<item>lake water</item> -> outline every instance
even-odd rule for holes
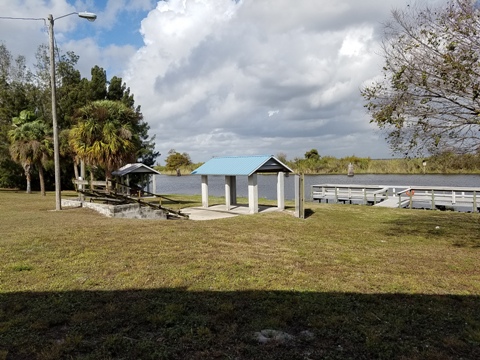
[[[326,184],[342,184],[383,185],[394,186],[398,188],[413,186],[444,186],[467,187],[480,187],[480,175],[356,175],[352,178],[345,175],[305,175],[305,198],[310,201],[310,191],[311,185]],[[176,194],[201,195],[201,175],[176,176],[156,175],[156,193],[165,195],[170,194]],[[258,175],[258,188],[259,198],[272,199],[276,199],[276,185],[277,177],[274,175]],[[216,196],[225,196],[225,180],[224,176],[209,176],[209,195]],[[237,195],[240,197],[248,197],[248,178],[245,176],[237,176]],[[285,177],[285,196],[287,200],[294,200],[294,176]]]

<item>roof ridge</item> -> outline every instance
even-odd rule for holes
[[[265,154],[261,155],[262,154],[259,154],[255,155],[236,155],[218,156],[213,156],[212,159],[217,158],[232,158],[249,157],[272,157],[275,155],[269,155]]]

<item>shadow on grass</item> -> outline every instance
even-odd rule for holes
[[[416,212],[414,217],[407,215],[388,222],[389,228],[385,233],[385,235],[393,237],[414,236],[418,236],[437,241],[444,240],[449,241],[452,246],[466,248],[480,248],[480,218],[460,213],[451,213],[446,216],[436,216],[435,212],[430,211],[412,210]]]
[[[81,291],[38,293],[16,293],[0,294],[0,359],[58,359],[71,358],[94,359],[321,359],[369,359],[373,358],[398,359],[480,359],[480,296],[443,296],[390,294],[312,293],[269,291],[196,292],[179,289],[153,289],[122,291]],[[286,332],[294,337],[286,342],[272,341],[261,345],[254,337],[255,332],[270,329]]]
[[[306,219],[314,215],[315,213],[315,211],[309,208],[306,208],[304,211],[304,218]]]

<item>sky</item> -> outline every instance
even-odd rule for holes
[[[57,45],[62,52],[73,51],[80,56],[78,67],[84,77],[90,78],[90,69],[96,65],[105,68],[108,78],[119,75],[126,82],[150,127],[150,135],[155,137],[156,149],[162,154],[156,161],[163,165],[170,149],[189,154],[193,162],[203,162],[214,156],[287,154],[287,159],[302,158],[309,149],[317,149],[321,156],[343,157],[352,155],[376,159],[393,157],[384,135],[370,120],[359,90],[379,78],[384,61],[380,49],[383,24],[389,20],[392,9],[403,8],[417,0],[172,0],[166,1],[138,0],[10,0],[0,2],[0,15],[6,17],[47,18],[50,13],[55,18],[74,12],[89,11],[97,14],[96,22],[89,22],[74,15],[57,19],[54,28]],[[14,55],[25,55],[29,64],[35,62],[35,51],[40,44],[48,44],[48,30],[43,20],[0,20],[0,39]]]

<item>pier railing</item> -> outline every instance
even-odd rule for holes
[[[373,205],[387,199],[389,195],[388,196],[389,186],[365,185],[346,185],[324,184],[322,185],[312,185],[311,194],[311,199],[321,202],[322,200],[326,202],[333,201],[336,203],[340,202],[347,203],[345,202],[354,203],[359,202],[363,204],[369,204]]]
[[[455,206],[460,206],[471,207],[474,212],[478,211],[479,202],[480,188],[464,187],[439,187],[415,186],[401,191],[396,194],[399,199],[399,205],[404,199],[409,199],[409,207],[412,208],[414,203],[419,203],[428,204],[431,209],[441,209],[443,210],[452,208]]]
[[[311,186],[311,201],[342,203],[351,203],[389,207],[431,208],[429,209],[452,210],[461,207],[474,211],[472,212],[480,211],[480,187],[442,187],[436,186],[368,185],[321,184]]]

